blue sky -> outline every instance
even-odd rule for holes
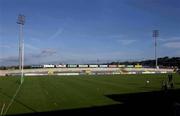
[[[26,20],[24,28],[25,50],[25,64],[59,63],[95,63],[97,59],[101,62],[132,60],[137,60],[150,59],[154,58],[154,41],[152,37],[152,30],[158,29],[160,33],[160,37],[158,37],[158,57],[169,56],[180,56],[180,14],[179,16],[180,8],[180,0],[0,0],[0,65],[18,65],[18,26],[16,23],[18,15],[23,13],[26,17]]]

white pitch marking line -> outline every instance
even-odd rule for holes
[[[1,110],[1,114],[0,115],[2,116],[4,110],[5,104],[6,103],[4,103]]]

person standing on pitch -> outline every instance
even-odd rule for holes
[[[175,87],[174,86],[173,78],[172,74],[169,74],[168,77],[168,84],[171,89]]]

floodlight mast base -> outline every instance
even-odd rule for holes
[[[25,16],[20,14],[18,17],[17,25],[18,23],[19,25],[19,70],[21,70],[21,85],[23,83],[24,79],[24,73],[23,69],[24,65],[24,46],[23,31],[23,26],[25,22]]]
[[[159,37],[159,30],[153,30],[153,35],[155,43],[154,46],[155,44],[155,68],[158,69],[159,69],[158,65],[157,52],[157,37]]]

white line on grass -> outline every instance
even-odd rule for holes
[[[15,93],[13,97],[7,107],[4,113],[5,116],[8,111],[10,107],[14,101],[15,97],[16,97],[20,89],[22,84],[20,84]]]
[[[4,110],[5,104],[6,103],[4,103],[1,110],[1,114],[0,115],[2,116]]]

